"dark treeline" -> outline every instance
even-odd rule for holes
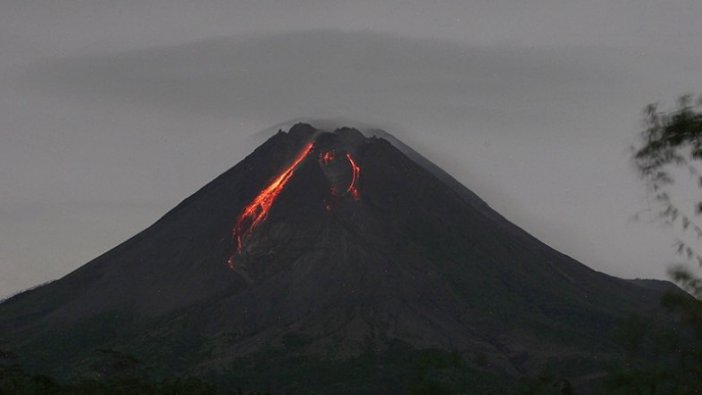
[[[266,393],[247,392],[241,389],[229,390],[223,390],[196,377],[181,378],[158,381],[153,381],[137,375],[118,375],[108,378],[84,378],[69,382],[63,382],[44,375],[31,374],[25,371],[18,362],[18,358],[11,352],[0,350],[0,395],[24,394],[31,395],[35,394],[68,395],[132,395],[136,394],[151,395],[262,395]]]

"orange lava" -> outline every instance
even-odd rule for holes
[[[295,158],[293,162],[286,168],[244,208],[239,216],[233,229],[232,236],[236,243],[236,251],[232,253],[227,262],[228,266],[232,269],[234,268],[234,255],[242,252],[243,244],[253,231],[262,221],[266,219],[273,204],[293,175],[295,170],[313,149],[314,143],[310,141]]]
[[[320,161],[323,165],[327,165],[332,161],[334,160],[335,156],[334,151],[327,151],[325,152],[320,154]]]
[[[350,153],[347,153],[346,156],[350,164],[352,171],[352,179],[347,191],[349,194],[350,192],[354,199],[359,200],[360,195],[357,184],[360,176],[360,168],[355,162],[352,157]]]

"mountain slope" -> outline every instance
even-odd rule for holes
[[[285,358],[297,357],[341,361],[369,354],[382,355],[398,348],[454,351],[480,362],[472,367],[513,376],[536,372],[547,363],[578,364],[566,372],[573,378],[597,371],[597,362],[618,354],[607,336],[621,318],[633,313],[645,314],[656,306],[660,291],[599,273],[546,246],[490,209],[488,205],[437,167],[392,138],[366,137],[350,127],[326,133],[306,124],[296,124],[288,133],[278,132],[244,160],[192,195],[143,232],[61,279],[11,298],[0,305],[0,338],[37,371],[63,375],[77,374],[95,349],[115,349],[137,356],[161,375],[224,372],[243,358],[262,358],[274,349]]]

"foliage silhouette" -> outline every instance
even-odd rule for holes
[[[619,334],[620,343],[626,349],[626,356],[623,366],[608,375],[606,389],[609,394],[651,394],[689,395],[702,393],[702,288],[702,279],[693,273],[694,266],[702,266],[702,256],[699,251],[702,239],[702,227],[699,223],[699,218],[702,213],[702,198],[696,198],[689,204],[688,193],[702,188],[702,97],[696,101],[690,96],[682,96],[673,110],[661,111],[657,104],[647,106],[645,112],[645,127],[640,136],[639,145],[634,148],[632,159],[654,200],[655,204],[645,210],[677,230],[677,236],[674,241],[675,251],[683,262],[669,267],[669,277],[685,292],[666,292],[661,301],[662,305],[677,316],[676,326],[669,328],[654,327],[649,319],[633,318],[623,325]],[[689,181],[686,185],[673,185],[676,180]],[[689,186],[690,176],[694,181]]]

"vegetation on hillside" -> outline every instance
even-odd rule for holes
[[[667,292],[662,299],[663,306],[677,315],[677,325],[671,328],[654,328],[649,319],[634,318],[624,325],[620,333],[620,339],[627,353],[626,363],[609,374],[607,388],[609,394],[674,395],[702,394],[702,284],[702,278],[695,274],[695,266],[702,266],[702,224],[699,219],[702,212],[702,196],[696,195],[702,187],[702,97],[694,102],[691,96],[682,96],[673,110],[661,111],[658,105],[649,105],[645,112],[645,128],[641,134],[638,146],[634,149],[633,161],[656,203],[645,210],[676,229],[675,250],[681,261],[670,266],[669,273],[672,280],[689,294],[678,292]]]

